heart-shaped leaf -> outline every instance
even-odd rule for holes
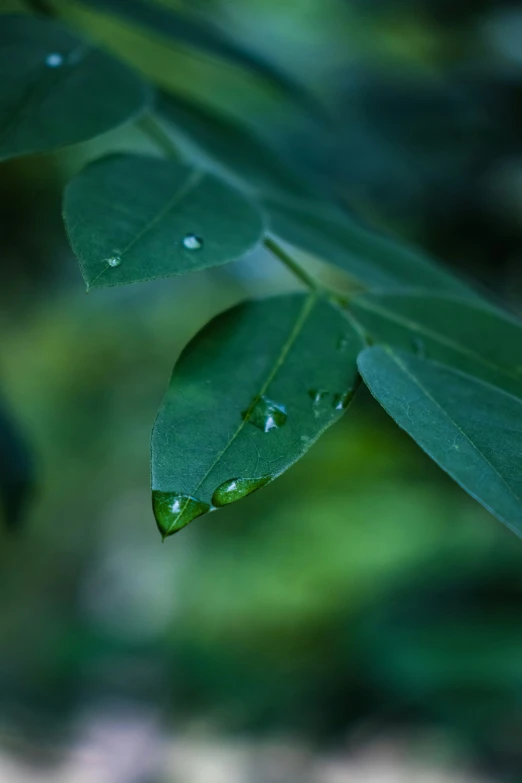
[[[242,498],[277,477],[305,453],[322,432],[342,415],[350,400],[357,383],[356,357],[363,345],[360,335],[339,312],[314,296],[292,295],[239,305],[214,319],[187,346],[176,366],[154,427],[152,438],[152,483],[154,510],[160,531],[165,536],[176,532],[195,518],[211,509]]]
[[[516,533],[522,536],[522,401],[495,387],[446,366],[402,352],[377,346],[366,350],[359,357],[358,365],[364,380],[375,397],[390,415],[424,450],[427,454],[472,496]]]
[[[253,249],[262,237],[264,229],[262,214],[248,198],[214,176],[182,164],[143,156],[119,155],[105,158],[90,165],[67,185],[64,200],[64,218],[71,246],[78,258],[88,288],[117,285],[181,274],[225,263],[238,258]]]
[[[340,211],[323,204],[287,203],[273,199],[266,199],[264,203],[273,232],[283,240],[339,267],[369,288],[385,290],[407,288],[446,292],[468,297],[475,296],[463,283],[442,267],[420,252],[358,224]]]
[[[60,25],[48,20],[29,16],[6,15],[0,18],[0,159],[47,151],[88,139],[103,133],[133,118],[143,110],[148,100],[149,90],[139,76],[121,63],[72,35]]]
[[[350,309],[375,342],[382,342],[455,367],[462,371],[498,386],[509,392],[522,397],[522,324],[493,308],[458,299],[420,294],[368,294],[356,297],[350,303]]]

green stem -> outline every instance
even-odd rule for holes
[[[182,157],[177,147],[163,127],[151,113],[147,113],[138,120],[138,125],[146,136],[147,135],[166,156],[171,159],[178,160]]]
[[[264,238],[264,244],[267,250],[280,260],[304,285],[317,294],[328,294],[327,290],[285,251],[276,241],[269,237]]]

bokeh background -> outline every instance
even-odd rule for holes
[[[149,433],[174,362],[186,341],[212,316],[242,298],[293,287],[288,274],[262,252],[222,269],[157,283],[96,291],[86,296],[77,264],[68,248],[60,217],[61,188],[87,161],[111,149],[156,150],[137,128],[129,127],[60,153],[2,164],[0,175],[0,388],[6,415],[24,434],[29,453],[16,456],[35,473],[35,487],[25,518],[14,521],[7,506],[0,538],[0,782],[15,783],[435,783],[522,781],[522,544],[445,477],[362,391],[342,423],[328,432],[306,458],[264,491],[195,523],[162,546],[151,512],[149,490]],[[497,0],[169,0],[177,10],[203,18],[275,63],[309,89],[334,120],[328,131],[265,85],[236,68],[69,0],[57,1],[61,16],[170,90],[241,123],[275,145],[286,158],[362,217],[424,247],[518,311],[522,296],[522,3]],[[0,10],[25,10],[22,2],[0,0]]]

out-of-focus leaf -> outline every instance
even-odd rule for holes
[[[184,136],[235,176],[244,187],[268,195],[272,193],[283,192],[294,196],[312,195],[311,191],[294,170],[275,151],[245,128],[224,117],[197,106],[180,98],[162,95],[160,101],[159,110]]]
[[[93,7],[100,11],[122,16],[162,36],[172,38],[183,45],[200,50],[211,55],[238,65],[260,76],[272,86],[293,98],[316,113],[320,112],[316,101],[305,89],[260,54],[252,52],[230,37],[223,31],[197,16],[178,12],[171,8],[161,7],[157,3],[140,0],[81,0],[82,4]]]
[[[467,286],[423,254],[385,236],[370,230],[352,220],[341,212],[322,205],[285,203],[270,199],[263,202],[269,216],[273,232],[282,239],[339,267],[356,279],[371,288],[387,289],[404,287],[448,292],[465,296],[474,296]]]
[[[486,381],[518,396],[522,396],[522,325],[496,309],[453,298],[408,293],[404,294],[370,294],[358,296],[350,302],[350,309],[376,342],[382,342],[455,367],[462,371]]]
[[[392,417],[426,452],[441,467],[473,497],[517,534],[522,536],[522,401],[495,387],[443,365],[388,348],[377,346],[365,350],[359,357],[358,364],[361,375],[375,397]]]
[[[156,519],[163,535],[170,535],[210,509],[237,500],[277,477],[303,455],[324,430],[342,415],[350,400],[357,382],[356,356],[363,346],[359,333],[335,310],[313,296],[293,295],[242,304],[214,319],[188,345],[177,364],[154,427],[152,438],[152,488]]]
[[[0,159],[46,151],[85,140],[107,131],[131,119],[142,111],[148,100],[148,89],[140,77],[123,64],[72,35],[60,25],[48,20],[29,16],[6,15],[2,17],[0,27]]]
[[[26,507],[34,482],[34,469],[32,456],[23,436],[5,407],[0,400],[0,514],[9,528],[16,528],[22,522]]]
[[[212,175],[178,163],[142,156],[118,155],[107,157],[90,165],[66,186],[64,201],[64,218],[71,246],[79,259],[83,275],[88,287],[106,287],[180,274],[225,263],[238,258],[254,248],[263,235],[263,219],[257,208],[242,194]]]

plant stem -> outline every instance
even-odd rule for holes
[[[139,118],[138,125],[146,136],[147,135],[166,156],[171,159],[178,160],[182,157],[177,147],[168,134],[156,119],[152,113],[148,113]]]
[[[287,268],[311,290],[318,294],[327,294],[326,289],[286,252],[276,241],[269,237],[264,238],[264,246],[284,264]]]

